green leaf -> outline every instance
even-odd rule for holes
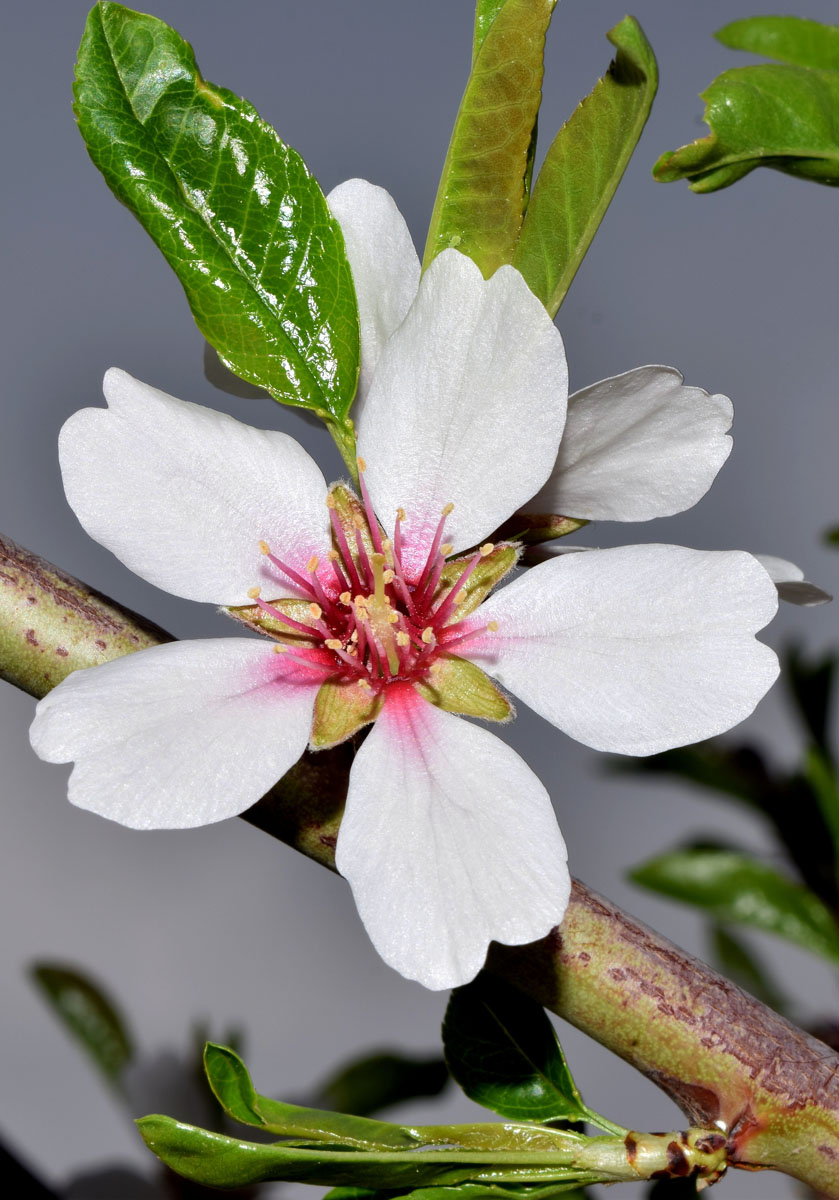
[[[322,1141],[360,1149],[390,1149],[416,1145],[419,1139],[412,1133],[397,1126],[363,1117],[333,1113],[287,1104],[258,1094],[254,1089],[245,1065],[233,1051],[226,1047],[208,1042],[204,1055],[205,1070],[213,1093],[228,1115],[238,1121],[282,1136],[301,1137],[309,1141]]]
[[[829,910],[812,891],[792,882],[772,868],[742,853],[724,847],[691,846],[656,857],[630,872],[630,878],[636,883],[653,891],[699,907],[721,922],[741,923],[783,937],[832,961],[839,961],[839,930]]]
[[[302,1146],[291,1143],[256,1144],[202,1130],[165,1116],[151,1115],[136,1122],[147,1146],[171,1169],[202,1185],[229,1188],[276,1180],[370,1189],[393,1189],[403,1193],[427,1185],[456,1185],[472,1181],[497,1183],[536,1180],[547,1182],[583,1181],[614,1178],[614,1150],[602,1172],[595,1164],[599,1146],[585,1156],[589,1165],[574,1166],[577,1145],[591,1139],[580,1139],[569,1149],[568,1138],[557,1140],[557,1148],[546,1151],[482,1152],[459,1148],[366,1152],[328,1146]]]
[[[541,99],[544,39],[557,0],[508,0],[502,5],[481,5],[476,18],[476,37],[482,37],[455,122],[432,215],[423,264],[425,268],[441,250],[453,247],[470,256],[488,278],[500,265],[511,262],[526,203],[526,180],[532,157],[533,134]]]
[[[482,45],[490,26],[508,0],[477,0],[475,14],[472,61],[474,62]]]
[[[410,1099],[438,1096],[450,1078],[445,1063],[441,1058],[408,1057],[400,1054],[384,1052],[363,1057],[350,1063],[331,1076],[318,1090],[318,1106],[360,1116],[367,1116]]]
[[[820,69],[839,69],[839,27],[820,23],[809,19],[792,16],[762,16],[733,21],[718,31],[714,36],[725,46],[795,65]]]
[[[78,58],[74,110],[91,157],[116,195],[133,211],[178,275],[200,330],[232,371],[285,403],[303,407],[342,424],[355,394],[359,357],[357,304],[342,235],[319,187],[296,152],[284,143],[247,101],[202,79],[190,46],[165,22],[104,0],[89,15]]]
[[[450,1073],[469,1098],[504,1117],[539,1122],[559,1120],[576,1122],[587,1118],[588,1112],[572,1078],[552,1025],[543,1008],[535,1001],[489,975],[481,974],[471,983],[452,992],[443,1026],[444,1050]]]
[[[122,1074],[132,1060],[134,1051],[131,1038],[125,1023],[116,1006],[99,985],[82,973],[70,967],[48,962],[38,962],[31,967],[31,976],[38,989],[66,1029],[83,1048],[111,1085],[119,1085]]]
[[[839,548],[839,525],[836,525],[827,529],[823,535],[823,541],[825,545],[831,548]]]
[[[710,135],[661,156],[653,168],[656,179],[665,182],[686,178],[694,192],[710,192],[730,185],[759,166],[770,167],[792,175],[833,186],[839,185],[839,72],[770,64],[737,68],[721,74],[701,95],[706,102],[704,119],[711,129]]]
[[[541,299],[552,316],[556,313],[613,197],[646,122],[657,89],[658,77],[656,60],[637,20],[628,15],[606,35],[618,51],[609,69],[555,137],[535,183],[513,260],[537,296]]]
[[[738,938],[723,926],[714,924],[711,931],[712,957],[727,977],[776,1011],[783,1014],[788,1007],[773,982],[766,968],[752,951]]]

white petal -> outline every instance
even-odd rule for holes
[[[76,762],[70,778],[69,798],[75,804],[133,828],[185,828],[207,824],[238,814],[257,801],[301,756],[307,745],[320,675],[288,662],[261,641],[237,638],[169,643],[72,674],[39,703],[29,737],[37,754],[48,762]]]
[[[366,480],[379,517],[389,530],[400,505],[406,509],[405,539],[416,559],[437,523],[444,504],[455,503],[444,537],[458,550],[478,542],[511,515],[547,478],[555,459],[565,415],[567,392],[567,373],[561,337],[540,303],[514,268],[504,266],[487,282],[470,259],[450,249],[438,255],[423,277],[415,303],[383,351],[359,423],[359,453],[368,461]]]
[[[779,674],[775,653],[752,637],[777,611],[777,594],[764,569],[745,552],[707,552],[663,545],[625,547],[564,556],[537,566],[489,599],[479,611],[480,621],[498,620],[498,632],[481,637],[465,652],[533,709],[578,740],[597,749],[643,756],[719,734],[748,716]]]
[[[411,688],[391,689],[384,710],[354,761],[336,852],[337,869],[349,880],[362,919],[378,952],[395,970],[436,990],[469,982],[482,967],[490,941],[521,945],[546,935],[564,916],[570,889],[565,847],[545,788],[518,755],[491,733],[424,702]]]
[[[832,601],[832,595],[810,581],[805,579],[803,570],[791,562],[774,556],[758,554],[754,556],[762,565],[776,585],[779,598],[787,602],[806,607],[819,605]]]
[[[541,492],[525,506],[529,511],[558,513],[580,519],[638,521],[675,514],[692,506],[705,494],[731,451],[732,440],[728,433],[734,413],[729,398],[684,385],[681,373],[671,367],[645,366],[600,382],[570,396],[566,425],[554,470]]]
[[[104,389],[109,409],[83,409],[66,421],[59,438],[59,453],[67,499],[89,534],[117,555],[132,570],[159,587],[186,598],[226,605],[248,604],[247,589],[258,584],[274,596],[294,594],[296,589],[273,571],[257,545],[261,539],[298,571],[314,553],[322,555],[330,548],[325,480],[313,460],[293,439],[282,433],[258,430],[218,412],[175,399],[113,368],[105,376]]]
[[[357,422],[377,362],[386,341],[403,320],[416,295],[420,277],[420,262],[407,226],[394,201],[386,190],[360,179],[352,179],[333,189],[326,198],[331,210],[340,223],[354,280],[359,309],[361,344],[361,366],[359,384],[353,415]]]

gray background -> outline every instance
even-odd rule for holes
[[[38,762],[27,747],[31,699],[5,686],[0,689],[4,819],[0,871],[3,988],[1,1129],[53,1181],[93,1161],[149,1162],[143,1148],[24,980],[32,957],[61,957],[95,971],[122,998],[149,1053],[183,1043],[192,1018],[244,1023],[260,1087],[295,1095],[342,1057],[382,1043],[433,1050],[446,998],[402,980],[380,962],[364,935],[344,883],[239,821],[190,832],[137,834],[70,807],[64,797],[65,770]],[[629,172],[560,314],[574,388],[647,361],[677,365],[690,383],[731,394],[737,411],[735,451],[709,496],[691,513],[644,527],[600,527],[587,540],[601,544],[653,540],[770,551],[801,562],[810,577],[835,591],[839,558],[818,547],[818,532],[839,514],[836,490],[836,236],[839,195],[760,171],[728,192],[705,198],[651,181],[650,166],[659,153],[701,134],[699,91],[717,72],[744,60],[710,40],[714,28],[759,6],[710,0],[637,0],[634,9],[658,53],[662,79],[658,103]],[[268,400],[239,400],[211,388],[202,374],[202,344],[174,277],[137,223],[115,202],[87,157],[69,111],[72,65],[87,6],[85,0],[45,0],[8,9],[3,47],[5,193],[2,316],[4,390],[0,506],[4,531],[184,637],[228,631],[220,617],[142,584],[85,535],[64,502],[54,448],[59,426],[76,408],[99,401],[102,371],[116,364],[165,390],[295,434],[339,470],[326,436]],[[194,43],[204,75],[245,95],[303,155],[325,189],[354,174],[382,184],[395,195],[420,245],[468,62],[472,14],[469,0],[356,0],[237,0],[161,0],[151,6]],[[688,832],[722,832],[761,847],[761,831],[712,800],[662,785],[631,784],[605,777],[602,760],[524,712],[508,736],[546,783],[556,804],[575,873],[692,949],[702,951],[701,922],[626,885],[626,867]],[[547,140],[609,61],[604,32],[624,14],[624,0],[565,0],[550,32],[542,130]],[[668,1129],[682,1120],[662,1094],[574,1031],[562,1029],[567,1051],[589,1102],[627,1125]],[[826,966],[767,941],[790,987],[798,985],[802,1015],[835,1013],[835,982]],[[794,636],[819,649],[836,641],[836,610],[786,610],[767,634],[774,646]],[[762,704],[748,731],[788,757],[796,747],[776,692]],[[796,1194],[786,1179],[740,1175],[722,1185],[728,1195],[772,1198]],[[825,21],[837,18],[829,0],[785,6]],[[461,1119],[469,1107],[451,1093],[445,1115]]]

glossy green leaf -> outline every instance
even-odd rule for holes
[[[544,39],[557,0],[506,0],[486,27],[481,26],[483,37],[458,111],[432,215],[424,259],[425,268],[441,250],[452,247],[472,257],[487,278],[501,265],[512,261],[526,203],[526,180],[532,157],[533,134],[541,99]],[[482,10],[488,18],[496,6],[486,4]]]
[[[561,1120],[574,1122],[587,1118],[587,1110],[572,1078],[552,1025],[544,1010],[538,1003],[488,974],[481,974],[471,983],[452,992],[443,1026],[444,1050],[450,1073],[469,1098],[504,1117],[539,1122]]]
[[[839,961],[839,930],[829,910],[812,891],[792,882],[772,868],[746,855],[724,847],[692,846],[662,855],[633,870],[629,875],[634,882],[653,891],[701,908],[721,922],[741,923],[780,936],[833,961]]]
[[[827,25],[803,17],[774,15],[748,18],[731,22],[714,35],[719,41],[730,48],[748,52],[790,64],[821,69],[839,69],[839,26]]]
[[[235,1120],[283,1136],[342,1145],[351,1148],[376,1150],[413,1146],[419,1141],[412,1133],[397,1126],[363,1117],[332,1113],[288,1104],[260,1095],[254,1090],[248,1071],[238,1055],[226,1047],[208,1043],[204,1055],[205,1070],[211,1089],[224,1110]]]
[[[366,1056],[350,1063],[335,1073],[317,1091],[317,1104],[322,1107],[359,1116],[367,1116],[410,1099],[438,1096],[450,1078],[444,1061],[437,1057],[413,1057],[386,1052]]]
[[[727,977],[776,1011],[782,1013],[786,1011],[786,1004],[772,981],[767,968],[744,942],[723,926],[714,924],[711,933],[712,958]]]
[[[710,135],[661,156],[653,168],[656,179],[663,182],[686,179],[694,192],[711,192],[730,185],[761,165],[812,181],[835,186],[839,185],[839,72],[770,64],[737,68],[721,74],[701,95],[706,102],[704,119],[711,129]]]
[[[472,61],[474,62],[492,23],[508,0],[477,0],[475,14]]]
[[[549,150],[533,188],[513,262],[552,315],[556,313],[612,199],[647,120],[657,88],[658,74],[654,54],[635,18],[627,16],[606,35],[618,51],[609,69],[559,132]]]
[[[341,424],[355,394],[359,358],[357,306],[342,235],[319,187],[296,152],[284,143],[247,101],[202,79],[190,46],[165,22],[104,0],[89,15],[78,58],[74,109],[91,157],[116,195],[133,211],[178,275],[199,328],[231,371],[285,403],[302,406]]]
[[[40,962],[31,967],[31,976],[40,992],[69,1033],[84,1049],[100,1071],[111,1084],[118,1086],[122,1074],[133,1058],[132,1040],[124,1020],[113,1001],[97,983],[73,968],[54,963]]]
[[[430,1185],[456,1185],[471,1181],[496,1183],[538,1180],[542,1182],[588,1181],[602,1176],[593,1172],[592,1166],[577,1167],[572,1164],[578,1146],[589,1139],[578,1139],[573,1148],[562,1150],[560,1137],[555,1151],[482,1152],[463,1149],[438,1149],[366,1152],[328,1146],[304,1146],[287,1143],[258,1144],[212,1133],[165,1116],[151,1115],[136,1122],[147,1145],[168,1167],[194,1181],[209,1186],[229,1188],[276,1180],[370,1189],[390,1189],[403,1192]],[[602,1177],[613,1178],[614,1154]]]

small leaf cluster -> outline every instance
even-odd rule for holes
[[[774,934],[839,964],[839,746],[836,742],[833,722],[839,655],[833,652],[813,659],[794,648],[786,653],[784,677],[804,748],[800,764],[789,770],[773,763],[764,751],[749,745],[716,740],[639,760],[616,762],[622,772],[680,778],[746,808],[768,825],[775,837],[783,869],[733,844],[705,838],[660,854],[634,869],[629,876],[640,886],[697,908],[713,919],[712,944],[718,962],[735,981],[781,1011],[787,1003],[755,955],[731,931],[732,924]]]
[[[712,133],[658,158],[653,175],[662,183],[686,178],[692,191],[701,193],[715,191],[733,184],[759,166],[770,167],[790,175],[826,185],[839,186],[839,27],[794,16],[764,16],[735,21],[717,32],[716,37],[727,47],[770,58],[775,62],[734,68],[723,73],[700,95],[707,102],[704,118]]]

